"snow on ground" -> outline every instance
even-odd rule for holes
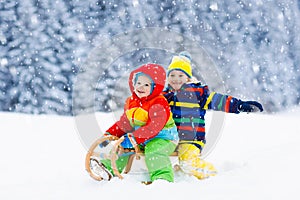
[[[127,174],[123,180],[115,178],[110,182],[96,182],[85,171],[84,162],[86,151],[82,144],[75,127],[75,120],[71,117],[17,114],[13,113],[0,113],[0,131],[1,135],[0,142],[1,165],[0,176],[0,199],[6,200],[13,199],[56,199],[103,199],[107,198],[118,199],[152,199],[156,198],[179,199],[203,199],[250,200],[299,199],[300,162],[298,161],[300,153],[300,109],[295,109],[291,112],[287,112],[274,115],[260,114],[227,114],[221,138],[212,152],[205,159],[215,164],[218,171],[218,176],[201,181],[176,172],[176,183],[158,183],[146,186],[141,184],[134,174]],[[103,122],[106,114],[101,114]]]

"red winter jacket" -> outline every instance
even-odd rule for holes
[[[178,141],[178,135],[175,123],[174,123],[170,109],[167,101],[163,95],[161,94],[165,84],[166,74],[164,68],[159,65],[155,64],[146,64],[131,72],[129,79],[129,84],[132,96],[127,99],[124,108],[124,112],[118,121],[106,131],[111,134],[120,137],[127,133],[132,133],[135,139],[138,144],[146,142],[151,139],[155,137],[176,141]],[[151,78],[154,83],[154,87],[152,93],[146,97],[140,98],[134,93],[134,89],[133,80],[138,72],[141,72],[147,75]]]

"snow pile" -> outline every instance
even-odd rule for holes
[[[219,173],[216,177],[201,181],[176,172],[176,183],[171,184],[160,182],[146,186],[141,184],[134,174],[124,175],[124,181],[114,177],[111,182],[97,182],[90,178],[84,168],[84,162],[86,150],[81,143],[75,128],[75,122],[72,117],[50,116],[40,116],[9,113],[0,113],[1,124],[0,129],[1,134],[0,145],[1,158],[0,183],[0,199],[93,199],[97,198],[130,199],[136,198],[149,199],[157,198],[180,199],[226,199],[230,200],[251,199],[299,199],[298,192],[300,188],[297,182],[300,177],[300,164],[297,160],[300,153],[300,130],[299,121],[300,113],[298,109],[293,112],[274,115],[252,114],[227,114],[221,138],[212,153],[205,159],[214,163]],[[101,114],[104,120],[105,114]]]

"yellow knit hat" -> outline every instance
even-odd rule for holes
[[[191,61],[191,57],[189,53],[187,52],[182,52],[177,56],[173,56],[172,60],[168,68],[167,76],[170,72],[174,70],[179,70],[183,72],[190,78],[192,78],[192,72]]]

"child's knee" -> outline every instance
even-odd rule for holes
[[[194,157],[198,157],[200,154],[200,149],[195,146],[196,145],[190,144],[180,144],[178,148],[178,156],[179,160],[189,160],[193,158]]]

